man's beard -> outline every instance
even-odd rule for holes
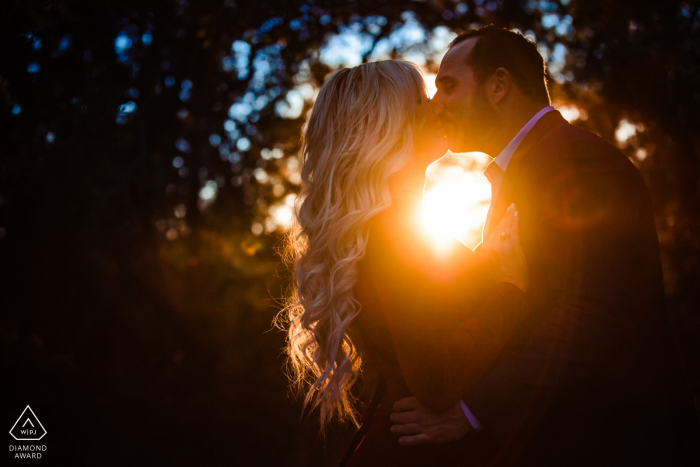
[[[487,152],[488,144],[489,139],[493,133],[498,121],[498,114],[489,104],[483,88],[479,88],[476,92],[470,109],[467,113],[463,114],[462,122],[456,130],[460,132],[459,136],[455,138],[458,142],[459,152]]]

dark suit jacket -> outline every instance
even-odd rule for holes
[[[531,271],[531,285],[527,295],[532,311],[527,323],[515,334],[486,376],[462,397],[466,404],[491,434],[501,443],[493,465],[571,466],[576,465],[700,465],[690,454],[700,442],[697,420],[670,333],[665,307],[659,248],[649,192],[637,169],[620,151],[596,135],[567,123],[556,110],[543,115],[520,145],[507,170],[494,205],[491,227],[497,225],[507,206],[515,201],[521,220],[521,241]]]

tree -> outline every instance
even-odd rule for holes
[[[436,71],[440,47],[430,45],[447,34],[490,23],[518,29],[536,39],[550,66],[553,98],[578,110],[578,123],[623,147],[644,174],[654,196],[672,319],[697,393],[700,379],[690,363],[699,361],[697,311],[700,276],[700,194],[699,140],[693,126],[698,116],[699,15],[697,2],[479,1],[325,1],[93,2],[74,0],[27,2],[8,0],[2,6],[0,78],[0,255],[5,313],[0,321],[5,371],[12,382],[6,400],[36,399],[53,426],[67,426],[60,454],[68,460],[101,459],[119,443],[129,443],[132,450],[114,456],[114,463],[193,459],[222,463],[223,459],[270,464],[317,465],[343,450],[344,431],[326,454],[318,448],[312,425],[298,431],[298,406],[285,399],[286,382],[280,370],[283,336],[267,332],[285,277],[275,278],[277,258],[273,252],[299,178],[295,160],[302,120],[324,78],[334,67],[384,57],[425,57],[427,68]],[[342,59],[329,53],[334,39],[358,56]],[[127,438],[134,425],[159,433],[151,437]],[[278,449],[269,450],[269,434],[281,440]],[[114,428],[91,430],[83,427],[103,425],[109,419]]]

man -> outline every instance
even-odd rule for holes
[[[434,97],[452,152],[480,151],[497,156],[484,172],[492,185],[492,201],[484,229],[486,239],[507,208],[514,201],[520,214],[521,240],[530,267],[531,283],[527,296],[533,315],[506,347],[488,373],[449,410],[440,414],[423,406],[414,397],[395,402],[392,429],[402,445],[448,442],[477,433],[496,441],[491,465],[700,465],[693,451],[700,438],[697,420],[670,334],[665,308],[659,249],[648,190],[636,168],[620,151],[597,136],[567,123],[549,103],[545,65],[534,44],[515,32],[490,26],[456,37],[442,62],[436,81],[438,91]]]

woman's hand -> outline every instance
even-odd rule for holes
[[[520,244],[519,231],[519,219],[515,204],[512,204],[507,210],[502,220],[492,232],[484,246],[485,252],[489,254],[495,266],[495,276],[497,282],[510,282],[526,292],[529,285],[529,270],[526,258]]]

